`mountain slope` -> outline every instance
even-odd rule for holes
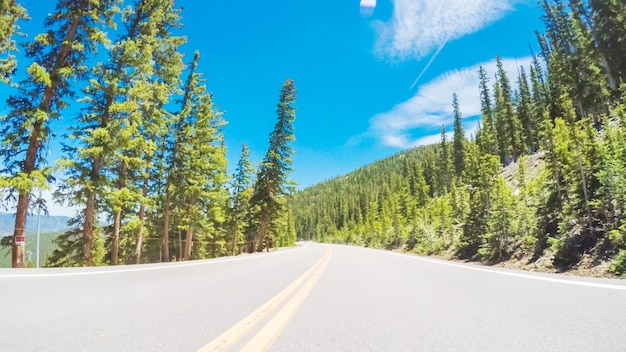
[[[59,216],[41,216],[41,220],[40,224],[42,233],[46,232],[62,232],[69,229],[67,223],[70,219],[69,217]],[[14,214],[2,213],[0,211],[0,236],[4,236],[12,234],[15,223],[15,219]],[[32,215],[28,218],[26,230],[27,234],[37,232],[37,215]]]

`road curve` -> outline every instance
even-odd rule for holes
[[[579,278],[560,275],[538,274],[455,263],[353,247],[306,244],[296,248],[261,254],[205,261],[108,268],[18,270],[0,269],[0,300],[4,302],[0,322],[0,351],[203,351],[221,336],[236,337],[228,347],[232,350],[260,350],[255,344],[268,343],[271,351],[563,351],[624,350],[626,336],[623,332],[623,315],[626,310],[626,283],[618,280]]]

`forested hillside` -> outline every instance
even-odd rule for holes
[[[474,139],[467,140],[461,124],[462,109],[456,96],[451,97],[454,114],[453,140],[448,141],[444,126],[440,144],[408,151],[365,167],[346,175],[303,190],[292,198],[290,205],[295,217],[297,235],[301,238],[327,242],[346,243],[378,248],[398,248],[422,254],[452,253],[455,257],[495,262],[515,257],[531,262],[548,257],[555,269],[565,270],[578,264],[583,257],[590,258],[592,265],[609,262],[609,271],[620,275],[626,268],[626,85],[626,4],[622,1],[541,0],[546,32],[536,34],[541,51],[533,55],[531,67],[519,67],[518,72],[505,72],[499,57],[496,78],[488,77],[484,69],[475,72],[481,83],[476,88],[481,98],[482,114],[481,127]],[[528,155],[541,156],[543,163],[527,163]],[[515,182],[505,182],[503,167],[510,179],[513,169]]]
[[[246,146],[234,178],[228,176],[223,128],[226,123],[214,100],[198,67],[201,54],[188,55],[181,48],[188,41],[182,32],[182,8],[177,7],[174,0],[57,0],[55,11],[46,16],[43,33],[20,33],[20,22],[29,18],[27,9],[15,0],[0,2],[0,84],[11,84],[13,94],[7,98],[0,124],[0,209],[15,210],[12,233],[1,241],[11,247],[13,267],[24,267],[25,230],[32,219],[29,213],[46,212],[46,202],[39,197],[41,190],[54,190],[56,199],[79,210],[69,224],[72,229],[56,239],[58,248],[49,259],[49,266],[84,266],[178,260],[212,257],[293,244],[295,239],[284,199],[289,190],[296,90],[292,80],[286,79],[279,94],[276,125],[270,136],[269,147],[255,178]],[[64,140],[60,161],[49,160],[48,147],[55,135]],[[15,54],[19,43],[25,58],[18,61]],[[272,111],[273,101],[260,108]]]

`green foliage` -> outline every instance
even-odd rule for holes
[[[500,57],[496,55],[497,68],[498,66],[497,77],[498,81],[494,87],[496,100],[495,103],[496,125],[496,129],[498,136],[501,157],[504,165],[508,165],[511,161],[515,161],[524,153],[524,149],[522,141],[522,129],[521,122],[517,114],[513,103],[512,88],[507,74],[503,67]]]
[[[483,236],[489,231],[489,221],[492,211],[492,199],[493,191],[498,174],[501,168],[496,156],[481,154],[476,145],[470,145],[467,158],[464,179],[468,190],[469,212],[463,226],[463,233],[458,248],[458,254],[462,257],[472,257],[477,251],[481,245]]]
[[[510,254],[512,242],[517,238],[519,223],[519,219],[515,211],[515,200],[509,187],[506,185],[504,180],[501,177],[496,180],[492,193],[492,210],[489,218],[488,227],[488,232],[485,234],[483,243],[479,251],[479,255],[483,258],[489,260],[495,260],[505,257]]]
[[[52,177],[45,161],[46,155],[42,151],[49,141],[51,121],[61,118],[61,112],[75,95],[74,84],[83,78],[87,70],[86,63],[102,44],[106,44],[106,31],[113,26],[114,17],[117,12],[117,0],[59,0],[54,12],[50,13],[45,22],[46,34],[34,36],[34,40],[24,44],[26,58],[31,61],[26,70],[28,76],[20,85],[19,91],[7,100],[9,114],[0,117],[0,155],[4,166],[0,172],[8,180],[10,192],[19,193],[14,231],[17,235],[25,227],[31,200],[31,193],[36,188],[45,189]],[[15,22],[9,23],[15,14],[15,3],[3,1],[2,8],[11,7],[8,18],[3,18],[3,25],[15,26]],[[15,251],[14,265],[20,267],[23,260],[19,251]]]
[[[253,191],[252,186],[252,178],[254,170],[250,161],[249,162],[250,151],[244,142],[240,155],[240,158],[234,173],[231,178],[230,186],[231,190],[230,204],[228,210],[228,224],[231,247],[231,252],[233,255],[242,250],[242,245],[246,242],[244,221],[250,218],[250,210],[248,206]],[[289,225],[293,225],[293,217],[291,217]]]
[[[477,132],[476,139],[476,143],[484,154],[499,155],[500,153],[498,141],[496,134],[496,128],[494,120],[494,114],[491,93],[489,89],[489,80],[486,72],[484,68],[480,67],[478,74],[479,74],[479,87],[480,91],[482,120],[481,129]]]
[[[621,250],[617,256],[613,261],[613,262],[610,267],[610,272],[616,275],[622,275],[625,271],[626,273],[626,250]]]
[[[40,266],[43,267],[48,266],[47,261],[57,247],[55,240],[62,234],[52,232],[50,233],[40,233]],[[36,233],[28,233],[26,236],[25,251],[25,262],[32,267],[36,267]],[[11,236],[0,238],[0,268],[11,268],[11,246],[10,242],[13,238]]]
[[[11,83],[11,79],[17,67],[17,61],[13,53],[17,50],[13,36],[22,34],[17,32],[20,28],[18,24],[19,20],[28,20],[29,16],[25,8],[15,0],[2,0],[0,3],[0,12],[2,15],[0,18],[0,82],[7,83]]]
[[[538,242],[538,241],[537,237],[531,235],[527,235],[522,238],[522,242],[521,246],[524,253],[529,254],[533,253],[536,249]]]
[[[465,146],[466,142],[465,135],[462,125],[461,114],[457,94],[456,96],[456,92],[453,96],[454,126],[453,143],[453,149],[452,154],[455,173],[457,177],[461,176],[465,167],[464,161],[465,157]]]
[[[24,222],[28,208],[46,206],[31,196],[33,189],[46,189],[52,178],[43,150],[64,108],[75,103],[76,87],[82,88],[81,113],[72,123],[58,168],[65,173],[56,197],[81,208],[68,231],[56,240],[59,247],[50,263],[65,266],[169,260],[171,253],[179,260],[234,254],[245,246],[250,250],[292,245],[297,238],[433,254],[454,253],[460,257],[495,261],[505,259],[519,248],[534,258],[547,249],[560,269],[574,265],[584,253],[613,257],[615,273],[623,271],[626,219],[626,89],[616,84],[626,81],[626,22],[624,1],[542,1],[546,33],[537,35],[541,52],[529,68],[521,67],[514,88],[500,58],[496,57],[498,70],[492,87],[484,69],[478,71],[482,124],[475,141],[465,140],[457,95],[453,96],[454,138],[450,143],[443,125],[439,144],[407,151],[294,194],[290,177],[296,93],[292,80],[286,80],[280,94],[276,122],[267,151],[254,180],[246,146],[228,187],[222,117],[198,70],[198,52],[187,69],[187,79],[182,83],[184,67],[179,47],[187,40],[179,33],[183,23],[173,0],[138,0],[120,11],[117,0],[61,0],[45,22],[46,30],[25,44],[24,72],[28,74],[19,93],[8,99],[8,114],[0,118],[1,148],[0,193],[8,201],[22,195],[20,210]],[[16,66],[14,38],[20,21],[28,17],[24,8],[12,0],[4,0],[0,4],[4,15],[0,21],[0,80],[7,83]],[[534,174],[525,155],[538,152],[532,159],[543,161]],[[104,63],[90,62],[105,57]]]
[[[454,118],[454,142],[448,144],[445,125],[438,144],[404,152],[298,193],[290,202],[295,214],[298,237],[382,248],[399,248],[423,254],[453,252],[460,257],[495,261],[504,260],[520,251],[534,261],[544,253],[552,254],[554,266],[562,269],[570,267],[579,261],[583,253],[611,257],[624,247],[626,191],[626,112],[615,84],[624,74],[622,43],[626,42],[626,26],[621,15],[626,8],[620,1],[546,1],[540,2],[545,12],[546,35],[537,34],[542,55],[533,57],[532,66],[520,68],[516,88],[512,86],[501,59],[496,57],[498,69],[492,91],[485,69],[478,70],[482,123],[475,140],[461,144],[460,113],[457,98],[453,96]],[[601,250],[598,245],[603,236],[608,236]]]
[[[65,136],[64,154],[56,167],[65,174],[54,196],[81,210],[71,222],[72,229],[56,239],[58,247],[50,261],[55,266],[94,265],[169,260],[169,235],[180,236],[182,241],[172,241],[174,250],[180,250],[179,259],[204,258],[231,254],[230,241],[233,214],[242,222],[234,237],[235,245],[239,244],[244,229],[253,227],[255,220],[249,214],[258,207],[247,207],[252,193],[248,150],[242,163],[232,202],[228,192],[226,150],[222,130],[224,123],[197,69],[199,57],[197,52],[188,70],[188,79],[182,85],[183,55],[177,50],[187,41],[184,36],[171,34],[182,27],[180,12],[172,0],[138,0],[120,10],[118,0],[58,0],[56,10],[46,21],[46,32],[33,36],[33,40],[24,46],[30,63],[25,66],[29,77],[20,94],[9,99],[10,113],[0,119],[2,134],[0,191],[3,198],[16,200],[16,192],[28,197],[33,189],[47,189],[51,173],[41,149],[52,132],[51,120],[61,118],[61,109],[75,102],[75,87],[81,87],[83,96],[78,102],[83,109]],[[269,183],[278,182],[272,204],[280,215],[269,220],[267,229],[270,238],[280,245],[293,245],[296,239],[294,217],[283,205],[291,184],[287,179],[292,151],[287,143],[293,140],[292,123],[295,116],[293,82],[288,80],[285,85],[279,106],[279,119],[265,163],[276,166],[268,172]],[[26,11],[13,0],[0,2],[4,14],[0,28],[0,55],[14,51],[12,36],[18,28],[16,22],[27,17]],[[0,58],[1,79],[6,80],[15,66],[14,57]],[[179,112],[170,111],[178,97]],[[104,58],[104,62],[93,63],[88,60]],[[107,38],[107,32],[113,32],[115,40]]]
[[[444,194],[450,191],[451,189],[453,177],[453,166],[450,159],[450,147],[447,138],[446,126],[442,126],[441,131],[441,136],[439,144],[437,175],[436,182],[437,180],[437,186],[436,190],[438,195]]]
[[[249,231],[256,233],[257,250],[262,251],[264,247],[269,248],[272,242],[283,235],[286,227],[284,222],[285,210],[285,196],[291,193],[293,187],[288,178],[291,167],[293,150],[290,144],[295,138],[293,130],[296,109],[294,105],[296,101],[296,91],[293,80],[287,78],[282,87],[277,108],[277,121],[273,130],[270,135],[269,148],[258,170],[253,192],[250,202],[255,220]]]

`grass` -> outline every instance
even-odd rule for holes
[[[40,266],[44,266],[47,258],[56,248],[56,244],[52,243],[62,232],[52,232],[50,233],[42,233],[40,236]],[[36,233],[30,233],[26,235],[25,264],[26,267],[35,267],[36,257]],[[2,248],[0,251],[0,268],[11,268],[11,248]]]

